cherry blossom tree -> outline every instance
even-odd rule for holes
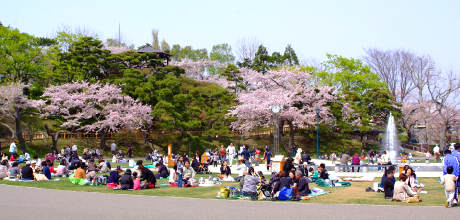
[[[311,76],[309,72],[302,71],[297,68],[282,68],[278,71],[270,70],[264,74],[245,68],[241,69],[242,76],[249,86],[247,92],[237,93],[237,101],[241,104],[235,107],[228,115],[237,117],[236,121],[232,122],[231,128],[246,131],[258,126],[268,127],[274,123],[273,118],[273,114],[269,108],[270,106],[279,104],[283,106],[283,111],[279,114],[281,126],[285,120],[290,127],[289,138],[289,146],[292,146],[294,139],[294,125],[306,126],[311,125],[316,125],[316,116],[315,109],[319,106],[321,120],[325,122],[331,122],[332,115],[327,104],[334,101],[338,100],[332,87],[324,86],[315,86],[311,84],[310,79]],[[349,114],[352,110],[345,104],[343,108],[344,113]],[[288,146],[284,145],[285,149],[289,151]]]
[[[113,85],[109,84],[104,85],[100,83],[92,84],[85,82],[75,82],[57,86],[51,86],[46,89],[42,97],[47,99],[49,104],[42,108],[43,113],[42,117],[62,116],[66,121],[60,126],[67,128],[76,128],[83,131],[90,132],[99,132],[101,139],[100,148],[105,149],[105,143],[106,137],[109,131],[116,131],[120,129],[130,130],[137,129],[142,129],[145,122],[153,119],[150,115],[152,110],[150,106],[144,105],[138,101],[123,95],[121,89]]]
[[[0,114],[1,112],[0,119],[4,117],[10,117],[14,119],[15,123],[16,131],[16,135],[11,127],[4,123],[0,122],[3,125],[9,128],[13,134],[12,137],[16,136],[18,138],[21,150],[25,153],[27,150],[25,140],[23,136],[22,129],[21,118],[27,114],[37,114],[36,109],[43,105],[44,105],[44,101],[28,99],[26,95],[24,95],[24,89],[28,88],[28,86],[22,83],[14,82],[5,85],[0,86]]]

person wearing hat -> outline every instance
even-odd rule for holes
[[[343,172],[345,172],[345,167],[347,168],[347,172],[350,172],[350,169],[348,165],[348,161],[351,161],[350,154],[349,150],[348,152],[347,150],[346,154],[342,155],[342,159],[341,157],[340,162],[341,165],[346,165],[344,166],[343,167]]]
[[[111,171],[110,174],[108,181],[108,183],[113,183],[118,184],[121,177],[120,173],[123,171],[121,166],[117,166],[116,170]]]
[[[22,178],[22,180],[34,180],[33,171],[33,170],[30,165],[31,165],[31,162],[29,161],[27,161],[25,166],[21,168]]]
[[[304,177],[308,178],[309,174],[308,167],[308,163],[306,162],[304,162],[301,167],[299,167],[298,171],[300,171],[303,177]]]
[[[17,148],[16,144],[17,142],[15,139],[11,144],[9,149],[10,155],[16,154],[15,153]]]

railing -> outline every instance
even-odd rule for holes
[[[273,129],[269,128],[262,129],[258,129],[251,131],[232,131],[226,134],[219,134],[219,136],[230,137],[235,137],[244,135],[244,137],[251,137],[263,135],[273,135]],[[73,133],[59,133],[59,139],[101,139],[101,134],[96,132],[94,133],[87,133],[83,132]],[[24,134],[23,136],[25,140],[38,140],[51,139],[51,137],[46,134],[42,133],[37,133],[32,135]],[[180,131],[162,131],[158,132],[150,132],[149,137],[147,138],[151,138],[160,137],[166,135],[177,135],[181,133]],[[134,138],[144,139],[145,134],[142,132],[125,132],[126,138],[134,136]],[[0,141],[0,147],[2,148],[8,146],[15,140],[17,141],[17,138],[3,141]],[[192,135],[204,135],[206,131],[185,131]],[[113,139],[115,133],[110,131],[107,135],[106,139]],[[289,127],[284,125],[283,132],[289,132]]]

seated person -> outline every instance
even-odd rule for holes
[[[228,177],[232,177],[232,175],[230,167],[227,165],[228,163],[227,161],[223,161],[222,165],[221,163],[220,174],[216,175],[221,179],[224,179]]]
[[[33,171],[33,170],[30,166],[31,162],[29,161],[27,161],[25,166],[21,168],[22,178],[22,180],[34,180]]]
[[[137,172],[138,174],[142,174],[142,171],[140,169],[140,165],[143,165],[143,161],[142,160],[138,160],[137,159],[136,164],[133,169],[133,172]]]
[[[16,154],[12,154],[10,158],[10,162],[13,162],[18,160],[18,159]]]
[[[385,171],[386,177],[384,181],[384,185],[383,186],[385,194],[385,199],[391,199],[393,198],[394,188],[394,184],[391,180],[393,177],[393,171],[389,170]]]
[[[78,167],[72,175],[70,175],[69,179],[73,184],[80,185],[85,185],[85,172],[86,164],[83,162],[81,162]]]
[[[164,165],[162,161],[161,161],[155,165],[158,167],[158,172],[155,176],[155,178],[159,179],[162,178],[167,178],[169,175],[168,168]]]
[[[307,179],[309,175],[308,164],[307,162],[304,162],[300,168],[299,166],[299,171],[303,172],[302,173],[302,176],[305,176]]]
[[[90,159],[88,163],[88,171],[93,172],[91,171],[98,172],[99,170],[97,166],[94,161],[94,159]]]
[[[309,168],[309,172],[312,174],[310,175],[313,182],[315,182],[318,178],[318,172],[316,171],[311,167]]]
[[[393,178],[392,176],[391,180],[393,183],[394,184],[396,183],[394,175],[395,171],[395,167],[394,166],[390,166],[387,170],[393,171],[392,172],[393,174]],[[384,187],[383,189],[385,178],[386,180],[386,176],[387,176],[385,172],[382,177],[381,183],[380,186],[379,190],[380,189],[382,191],[384,191]]]
[[[3,160],[1,161],[0,170],[0,179],[3,179],[10,176],[9,175],[7,164],[8,162],[7,160]]]
[[[54,175],[56,174],[56,172],[54,168],[54,162],[50,162],[48,166],[51,174]]]
[[[122,170],[121,166],[117,166],[116,170],[111,171],[110,174],[108,181],[108,183],[111,183],[118,184],[121,177],[120,172],[121,174]]]
[[[201,164],[202,163],[198,162],[197,158],[194,157],[192,161],[192,164],[191,165],[195,172],[198,172],[199,168],[199,167]]]
[[[120,182],[122,191],[123,190],[133,189],[134,188],[134,184],[133,180],[131,176],[131,171],[130,169],[126,169],[126,171],[123,176],[122,175]]]
[[[30,155],[26,152],[25,151],[24,157],[24,161],[29,161],[31,159]]]
[[[184,184],[187,184],[189,179],[192,178],[193,180],[195,176],[195,172],[188,161],[186,161],[183,169],[183,180]]]
[[[298,182],[297,178],[295,176],[295,171],[291,170],[290,170],[288,174],[292,181],[291,183],[291,187],[294,188],[297,186]]]
[[[133,189],[136,190],[141,190],[140,178],[138,178],[138,174],[137,172],[133,172]]]
[[[326,179],[329,179],[329,175],[326,169],[325,168],[325,164],[323,163],[321,163],[319,169],[318,167],[319,177],[324,180]]]
[[[390,201],[399,201],[404,202],[411,197],[419,198],[414,194],[410,188],[406,183],[407,175],[403,173],[399,176],[399,181],[395,183],[394,188],[394,192],[393,199]],[[419,203],[421,200],[417,199]]]
[[[14,161],[11,168],[10,167],[9,173],[10,179],[15,179],[19,174],[20,176],[20,170],[18,166],[18,162],[16,161]]]
[[[290,177],[286,177],[286,173],[284,171],[280,171],[279,174],[279,181],[276,181],[274,185],[273,192],[275,193],[275,197],[278,197],[279,193],[280,190],[284,188],[284,187],[289,188],[291,187],[291,183],[292,181]]]
[[[112,163],[118,163],[118,158],[119,158],[117,153],[115,156],[115,153],[112,157]]]
[[[251,194],[255,194],[259,182],[259,178],[255,176],[254,175],[254,169],[253,167],[249,167],[248,172],[248,174],[244,176],[244,184],[242,189],[242,193],[247,196],[251,196]]]
[[[65,159],[62,159],[59,166],[57,168],[56,175],[59,177],[63,177],[67,176],[67,172],[66,161]]]
[[[36,160],[32,160],[31,163],[31,168],[32,168],[34,173],[40,173],[41,171],[40,166],[39,168],[36,164],[38,163],[37,162]]]
[[[238,181],[243,178],[247,171],[248,167],[245,162],[247,161],[245,159],[241,159],[239,162],[239,166],[238,164],[237,169],[239,172],[239,173],[238,177],[235,177],[234,180],[237,181]]]
[[[418,188],[417,190],[418,182],[417,177],[415,173],[411,167],[407,167],[409,168],[405,169],[405,174],[409,177],[406,180],[406,184],[410,187],[413,192],[415,192],[420,193],[422,190],[422,188]]]
[[[98,167],[101,173],[107,173],[109,170],[106,162],[102,159],[100,159],[99,161],[98,159],[99,166],[100,167]]]
[[[151,170],[147,168],[142,165],[139,165],[139,169],[140,169],[142,173],[142,179],[141,177],[140,181],[145,181],[143,180],[147,181],[143,184],[142,189],[153,188],[157,187],[156,186],[156,180],[155,176]]]
[[[305,176],[301,176],[303,175],[301,171],[296,171],[296,177],[298,181],[298,183],[296,189],[296,190],[298,193],[297,197],[306,196],[310,194],[311,194],[311,190],[310,192],[308,181]]]
[[[49,167],[47,163],[47,161],[42,161],[42,170],[43,174],[47,177],[48,180],[51,180],[51,173]]]

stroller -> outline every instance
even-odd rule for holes
[[[273,182],[270,180],[267,184],[267,181],[260,181],[258,188],[257,186],[257,191],[259,195],[259,197],[261,197],[264,199],[269,199],[273,197]],[[259,174],[256,173],[254,174],[260,178]]]
[[[212,158],[209,158],[205,163],[201,163],[201,164],[198,169],[197,173],[202,173],[211,174],[211,171],[209,169],[209,164],[212,164]]]

